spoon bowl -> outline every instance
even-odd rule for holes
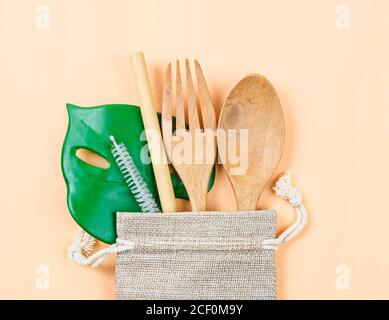
[[[219,152],[228,176],[232,184],[236,198],[238,210],[255,210],[257,202],[265,186],[273,174],[280,160],[284,144],[285,126],[282,108],[277,94],[271,83],[264,77],[258,74],[250,74],[240,81],[232,90],[226,100],[222,109],[219,121],[217,138]]]

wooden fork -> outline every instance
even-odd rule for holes
[[[193,84],[190,67],[189,60],[185,59],[185,64],[187,103],[188,128],[185,127],[185,103],[181,78],[180,65],[179,61],[176,62],[176,92],[175,97],[176,129],[173,136],[172,111],[173,104],[172,93],[172,65],[170,62],[167,68],[165,84],[163,93],[162,112],[162,128],[163,138],[168,156],[181,179],[188,193],[192,211],[206,211],[206,198],[209,180],[214,164],[216,156],[216,140],[215,136],[216,128],[216,118],[214,109],[201,67],[197,61],[194,61],[197,84],[197,100]],[[200,105],[200,112],[203,126],[201,128],[197,105]]]

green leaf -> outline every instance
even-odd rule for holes
[[[111,153],[111,146],[110,135],[115,136],[116,140],[125,144],[145,182],[160,205],[154,176],[151,164],[144,164],[141,160],[141,151],[148,144],[140,138],[144,128],[139,107],[135,106],[118,104],[84,108],[70,104],[68,104],[69,124],[62,151],[62,169],[68,190],[67,200],[69,211],[77,223],[86,231],[94,237],[104,242],[112,244],[116,241],[116,212],[139,212],[140,208],[131,193]],[[76,154],[77,150],[82,148],[89,150],[108,160],[109,166],[107,169],[96,167],[81,160]],[[173,173],[171,177],[176,197],[188,199],[187,193],[178,175]],[[213,186],[215,175],[214,169],[209,184],[209,190]]]

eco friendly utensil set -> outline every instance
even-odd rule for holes
[[[284,141],[284,120],[281,105],[277,95],[271,83],[261,75],[253,74],[246,77],[236,85],[227,98],[223,107],[218,126],[218,146],[226,154],[230,154],[229,148],[233,147],[241,152],[241,156],[247,164],[244,172],[232,173],[235,165],[231,162],[229,157],[224,157],[224,165],[235,192],[238,210],[255,210],[257,201],[265,186],[270,179],[280,159]],[[174,137],[171,120],[173,103],[172,80],[172,64],[168,65],[163,95],[162,110],[162,125],[163,139],[167,150],[168,156],[187,189],[193,211],[205,211],[208,180],[213,167],[216,153],[216,145],[214,139],[216,131],[216,118],[210,95],[199,63],[194,61],[198,89],[197,97],[194,89],[189,60],[187,58],[185,65],[187,100],[187,115],[189,126],[188,131],[185,127],[185,106],[179,61],[176,62],[176,83],[175,106],[177,123]],[[247,138],[246,145],[240,145],[240,139],[235,139],[235,145],[231,145],[225,138],[227,132],[232,131],[238,136],[242,130],[247,130]],[[179,144],[183,144],[183,150],[190,150],[188,158],[174,152]],[[197,100],[200,107],[200,111],[203,127],[200,126]],[[223,131],[223,138],[219,133]]]
[[[150,147],[151,158],[163,212],[176,212],[173,190],[163,148],[165,146],[167,155],[186,188],[193,211],[206,211],[206,203],[207,187],[216,156],[216,119],[215,112],[202,70],[198,61],[194,61],[197,85],[197,94],[194,88],[189,59],[184,62],[187,98],[185,103],[180,64],[176,60],[175,95],[173,90],[172,63],[167,67],[162,106],[162,121],[163,143],[156,115],[154,101],[143,54],[138,52],[131,55],[134,76],[139,97],[146,134]],[[237,150],[247,165],[244,172],[233,173],[235,165],[229,157],[222,157],[223,163],[233,187],[236,198],[238,210],[254,210],[258,199],[265,186],[270,179],[280,159],[284,141],[284,120],[280,101],[271,83],[261,75],[252,74],[240,81],[227,97],[221,113],[218,129],[218,141],[219,149],[229,156],[231,146]],[[238,137],[246,130],[247,138],[245,145],[241,145],[240,139],[235,139],[235,146],[225,139],[227,133],[233,131]],[[176,127],[174,131],[172,121],[173,105],[175,105]],[[150,129],[154,134],[153,138],[150,134]],[[185,120],[186,113],[188,128]],[[223,131],[223,138],[219,133]]]
[[[240,81],[229,94],[222,109],[218,125],[214,108],[200,64],[196,60],[191,63],[188,59],[168,64],[163,91],[161,125],[158,120],[154,99],[143,53],[137,52],[130,55],[133,73],[140,104],[140,109],[123,105],[102,106],[94,108],[81,108],[69,105],[69,128],[63,150],[63,169],[68,188],[68,204],[72,215],[82,228],[104,242],[113,243],[116,238],[115,223],[115,212],[136,210],[138,206],[143,212],[158,211],[160,205],[162,212],[176,212],[175,197],[188,197],[193,211],[206,211],[206,197],[214,178],[214,165],[218,146],[220,157],[234,190],[238,210],[254,210],[259,197],[272,175],[280,159],[284,141],[284,120],[280,102],[271,83],[261,75],[251,74]],[[74,156],[79,147],[86,148],[99,154],[110,162],[109,168],[103,169],[90,166]],[[145,131],[150,154],[152,169],[140,157],[143,142],[139,142],[142,130]],[[236,161],[229,156],[234,153],[240,153],[240,163],[246,164],[238,171]],[[95,182],[87,189],[80,183],[91,179]],[[176,175],[171,175],[168,165],[168,159],[172,163]],[[131,194],[128,201],[124,195],[126,183]],[[116,167],[120,170],[124,184],[118,184],[119,176]],[[183,185],[186,191],[186,195],[180,195]],[[110,136],[118,138],[119,144]],[[117,162],[113,167],[111,159]],[[135,122],[130,128],[129,121]],[[232,140],[231,132],[236,136]]]
[[[274,251],[279,244],[289,241],[298,235],[307,223],[307,214],[303,205],[300,192],[292,186],[289,174],[282,175],[273,189],[279,197],[288,201],[296,210],[296,222],[276,237],[276,212],[272,210],[256,211],[257,201],[279,162],[284,144],[284,119],[281,105],[275,90],[267,79],[257,74],[248,75],[234,87],[223,105],[218,125],[213,104],[199,62],[186,60],[168,64],[162,98],[162,114],[159,121],[143,54],[138,52],[131,55],[132,69],[141,106],[110,105],[93,108],[81,108],[69,105],[69,127],[63,149],[62,166],[68,189],[68,206],[73,217],[85,231],[77,234],[67,250],[69,259],[81,265],[99,266],[109,254],[116,254],[116,299],[276,299],[276,267]],[[236,196],[237,211],[206,211],[207,192],[212,186],[215,175],[215,161],[217,152],[226,171]],[[108,168],[98,168],[75,157],[78,148],[85,148],[98,154],[110,162]],[[175,197],[189,199],[192,212],[177,212]],[[94,237],[112,245],[93,253]],[[169,170],[168,159],[176,170]]]

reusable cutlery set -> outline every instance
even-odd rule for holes
[[[182,81],[180,62],[175,63],[175,94],[173,90],[173,70],[171,62],[167,68],[162,103],[162,126],[163,140],[168,157],[184,184],[189,196],[192,211],[206,211],[206,203],[207,187],[216,156],[216,136],[219,149],[225,155],[220,157],[226,170],[233,187],[236,198],[238,210],[255,210],[257,201],[279,162],[284,144],[284,120],[281,105],[275,90],[269,81],[263,76],[256,74],[248,75],[236,85],[228,96],[221,111],[218,127],[214,108],[200,64],[194,60],[195,77],[197,84],[197,93],[194,88],[190,63],[188,59],[184,62],[186,84],[186,102]],[[232,152],[240,152],[240,162],[245,163],[245,167],[240,171],[236,169],[237,165],[230,156]],[[172,114],[174,105],[176,119],[175,128],[173,128]],[[190,151],[187,157],[183,156],[183,150]],[[246,140],[239,139],[241,134],[245,134]],[[235,135],[231,144],[230,133]]]
[[[86,109],[68,103],[69,125],[62,152],[62,167],[68,191],[68,205],[71,215],[84,230],[96,238],[110,244],[116,242],[116,212],[150,212],[150,208],[157,208],[164,212],[177,212],[176,198],[189,199],[193,212],[206,212],[206,196],[213,184],[215,175],[215,159],[221,160],[233,187],[239,211],[255,210],[257,201],[273,173],[280,159],[284,142],[284,120],[281,106],[275,90],[269,81],[261,75],[251,74],[240,81],[229,94],[222,108],[219,121],[216,117],[215,109],[200,64],[196,61],[183,60],[167,64],[161,109],[162,113],[159,120],[143,53],[137,52],[130,55],[131,64],[140,106],[120,105],[104,105]],[[80,148],[87,149],[104,158],[110,165],[106,168],[100,168],[77,157],[76,153]],[[143,147],[148,147],[151,163],[142,159]],[[172,164],[174,172],[168,164]]]
[[[87,109],[68,104],[69,126],[63,149],[62,166],[68,189],[68,210],[84,231],[76,235],[67,252],[69,258],[76,263],[95,267],[101,264],[107,255],[117,253],[116,276],[116,298],[121,299],[257,299],[274,299],[276,295],[274,250],[281,244],[291,240],[299,234],[307,223],[307,214],[299,191],[292,186],[289,173],[281,176],[273,188],[277,196],[288,201],[296,210],[296,222],[276,237],[276,212],[272,210],[256,211],[257,201],[273,174],[280,160],[284,143],[285,125],[281,105],[275,89],[266,78],[258,74],[251,74],[242,79],[227,96],[218,121],[202,69],[197,61],[186,60],[168,64],[165,77],[160,120],[158,116],[143,54],[139,51],[130,56],[140,107],[125,105],[107,105]],[[206,198],[215,178],[215,162],[217,158],[223,164],[233,188],[237,204],[237,211],[207,211]],[[105,169],[96,167],[77,158],[75,154],[79,148],[86,148],[105,158],[111,165]],[[177,212],[176,198],[189,199],[192,212]],[[92,254],[94,238],[112,245]]]

